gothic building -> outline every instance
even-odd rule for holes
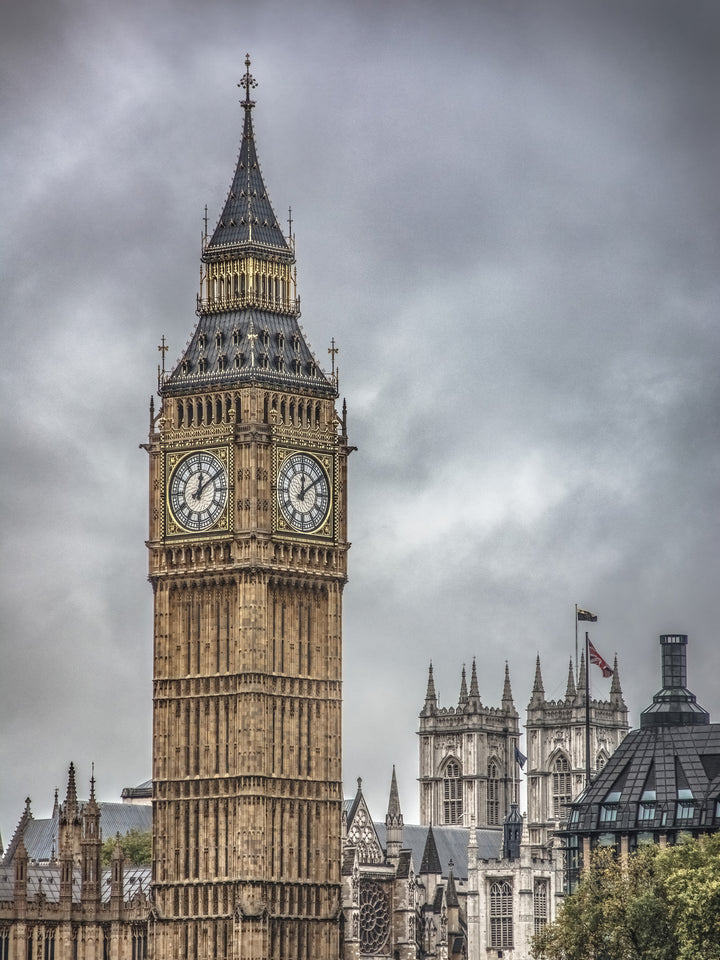
[[[525,759],[518,745],[520,732],[507,665],[499,708],[481,702],[476,666],[473,662],[469,691],[463,668],[457,706],[440,707],[431,666],[424,705],[419,716],[420,826],[404,823],[394,771],[385,822],[373,822],[359,784],[354,800],[346,801],[344,818],[343,905],[345,924],[345,957],[351,960],[386,957],[402,960],[504,957],[508,960],[529,960],[532,935],[554,918],[565,889],[564,854],[553,832],[566,821],[572,786],[585,770],[585,663],[581,660],[579,686],[569,680],[563,700],[545,700],[539,660],[527,713],[528,759],[528,812],[523,818],[516,800]],[[599,758],[609,757],[627,730],[627,716],[616,663],[608,699],[592,698],[589,713],[591,742]],[[548,816],[548,804],[560,795],[556,787],[562,787],[562,799]]]
[[[546,700],[539,656],[537,657],[534,683],[528,708],[526,724],[528,829],[530,843],[536,848],[546,847],[555,833],[567,819],[570,801],[586,786],[586,704],[589,715],[590,771],[592,776],[605,765],[628,732],[628,712],[622,694],[617,658],[614,664],[609,697],[606,701],[591,697],[588,705],[586,699],[586,658],[581,654],[578,682],[575,683],[572,660],[569,666],[567,684],[564,699]]]
[[[154,596],[153,792],[153,917],[151,935],[154,960],[287,957],[335,960],[340,953],[341,826],[341,665],[342,595],[347,573],[346,464],[349,451],[343,415],[336,413],[337,383],[322,372],[300,328],[292,236],[286,240],[275,216],[260,170],[252,122],[250,59],[243,80],[244,129],[236,170],[216,229],[204,244],[197,324],[180,362],[160,383],[161,410],[151,414],[149,570]]]
[[[435,689],[432,663],[430,667],[425,703],[420,715],[419,747],[420,817],[422,824],[457,824],[499,827],[511,804],[517,802],[519,781],[516,758],[519,737],[518,714],[514,707],[507,664],[500,708],[484,706],[480,697],[476,664],[473,660],[469,692],[463,667],[457,707],[439,707]]]

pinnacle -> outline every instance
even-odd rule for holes
[[[574,700],[576,694],[576,690],[572,658],[570,658],[569,665],[567,685],[565,695],[565,700]]]

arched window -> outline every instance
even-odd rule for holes
[[[490,947],[497,949],[509,949],[513,947],[513,909],[512,886],[506,881],[493,881],[490,887]]]
[[[499,771],[498,766],[495,760],[491,760],[488,765],[487,776],[487,802],[486,806],[487,822],[488,826],[498,825],[500,822],[500,796]]]
[[[552,777],[552,815],[555,820],[567,817],[567,806],[572,798],[572,782],[569,762],[566,756],[559,754],[554,763]]]
[[[548,922],[548,880],[543,878],[534,880],[534,900],[533,904],[534,910],[534,931],[537,935]]]
[[[462,822],[462,786],[460,766],[456,760],[450,760],[445,767],[443,783],[443,820],[445,824],[458,824]]]

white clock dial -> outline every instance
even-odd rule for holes
[[[190,531],[202,531],[214,525],[219,518],[226,504],[228,491],[227,474],[223,463],[213,454],[206,451],[191,453],[179,462],[171,476],[169,492],[169,503],[173,516],[179,525]]]
[[[313,532],[321,526],[327,517],[330,507],[330,486],[327,474],[319,462],[311,455],[304,453],[294,453],[285,458],[279,469],[277,488],[278,504],[284,518],[290,526],[301,532]]]

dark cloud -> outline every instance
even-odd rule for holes
[[[716,683],[720,660],[714,635],[720,474],[717,304],[720,215],[716,185],[720,148],[715,101],[720,78],[720,15],[714,3],[455,2],[239,4],[226,0],[117,4],[70,0],[16,5],[5,13],[0,56],[4,233],[2,330],[3,544],[0,828],[11,831],[28,791],[42,813],[72,758],[86,779],[93,759],[104,797],[150,774],[151,596],[145,577],[147,463],[141,450],[163,333],[175,360],[192,330],[204,205],[213,224],[229,185],[240,134],[237,82],[249,49],[257,79],[256,134],[265,177],[279,217],[293,205],[305,330],[322,363],[332,335],[340,344],[341,383],[357,453],[351,458],[351,577],[345,607],[345,774],[348,792],[359,774],[379,815],[395,762],[407,818],[416,816],[416,723],[432,658],[443,704],[455,702],[462,665],[477,659],[485,702],[499,702],[506,659],[522,714],[539,650],[549,697],[562,695],[574,645],[573,604],[598,609],[597,644],[607,658],[617,652],[633,721],[659,685],[657,634],[671,629],[690,633],[690,684],[705,707],[720,716]]]

